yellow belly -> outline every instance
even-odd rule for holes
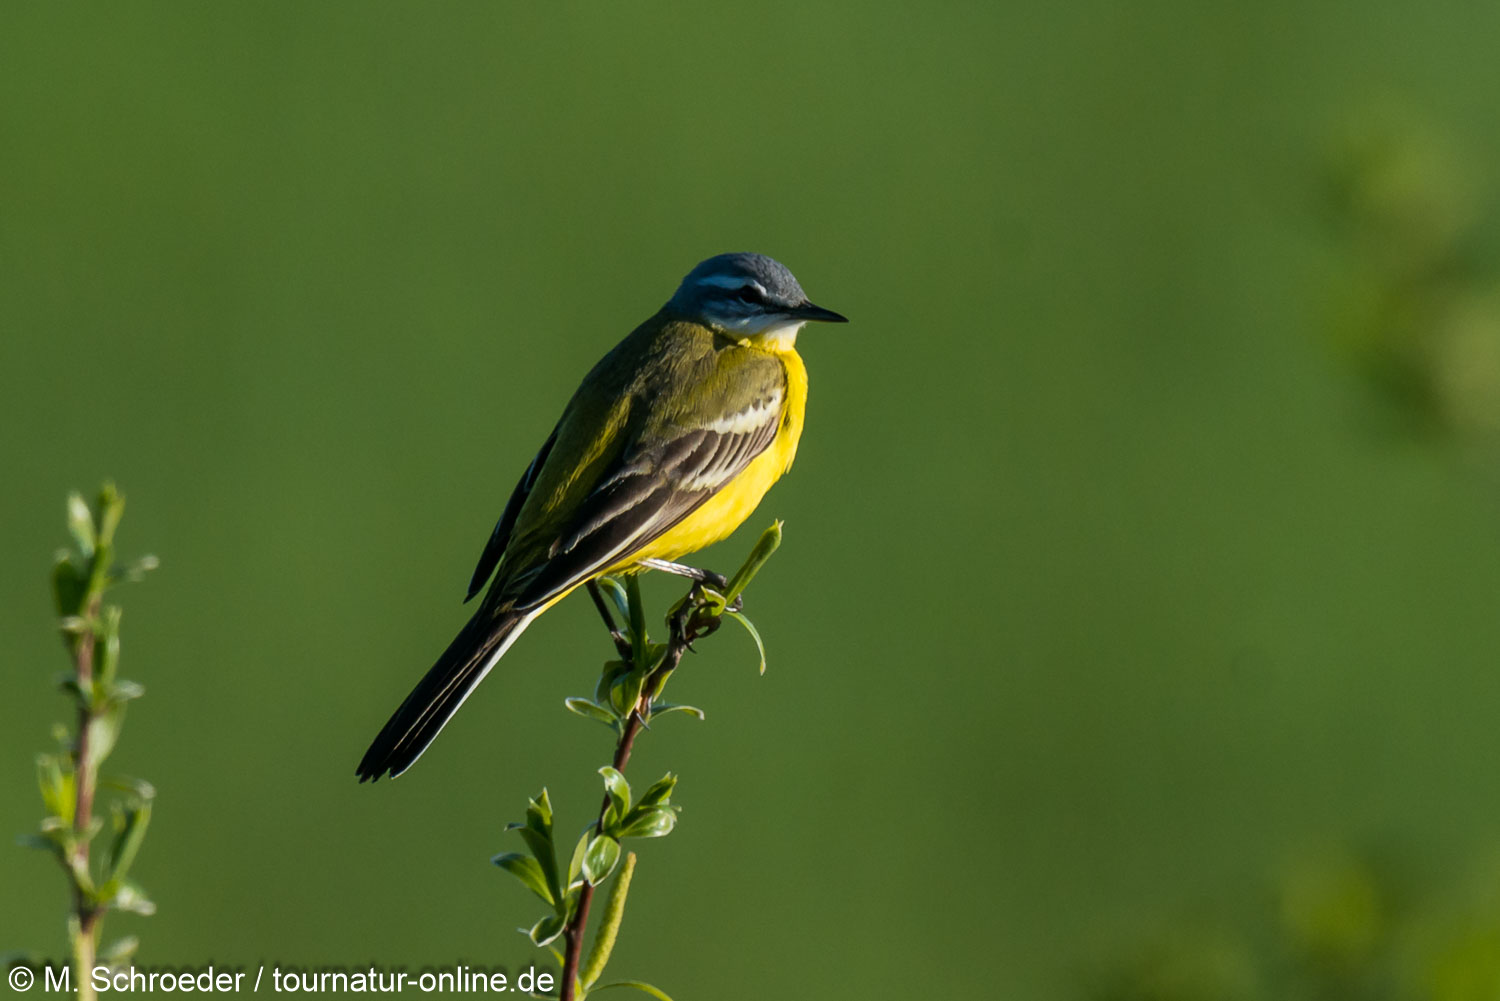
[[[623,563],[611,568],[607,573],[619,572],[645,558],[673,560],[728,537],[749,517],[769,489],[791,465],[796,453],[804,418],[808,378],[800,358],[792,349],[777,352],[787,371],[787,401],[779,431],[769,446],[749,464],[742,473],[682,521]]]

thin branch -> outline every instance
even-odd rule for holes
[[[591,580],[586,583],[586,588],[597,610],[601,616],[620,656],[627,661],[631,658],[631,644],[620,631],[596,581]]]
[[[80,696],[78,730],[76,739],[74,773],[76,795],[74,813],[74,845],[71,863],[75,873],[88,873],[90,860],[90,839],[87,833],[91,824],[97,767],[91,756],[90,735],[94,713],[93,702],[93,667],[97,625],[102,595],[95,593],[88,605],[84,617],[87,624],[76,640],[74,651],[76,682]],[[104,912],[103,906],[90,902],[84,883],[75,876],[73,883],[74,910],[77,929],[74,946],[80,999],[95,997],[90,975],[94,965],[99,922]]]
[[[724,615],[737,613],[742,606],[741,593],[782,542],[782,522],[776,521],[761,535],[748,558],[732,579],[673,563],[654,560],[642,561],[642,565],[692,577],[694,582],[687,595],[667,613],[668,644],[639,689],[639,695],[620,732],[611,765],[623,777],[637,737],[651,715],[653,705],[693,642],[716,631]],[[589,580],[587,589],[614,642],[632,685],[634,673],[651,654],[637,575],[625,577],[626,605],[620,609],[627,619],[628,636],[623,635],[597,583]],[[585,877],[573,915],[563,930],[564,948],[559,1001],[576,1001],[581,987],[586,994],[588,987],[577,982],[583,944],[595,886]],[[596,838],[604,835],[605,821],[613,799],[607,791],[592,829]],[[606,677],[620,678],[608,664]],[[705,584],[711,585],[719,594],[706,590]],[[750,628],[759,647],[759,636]]]
[[[653,671],[641,696],[636,710],[631,713],[617,744],[612,763],[613,767],[623,775],[631,755],[635,739],[643,727],[651,706],[660,693],[668,676],[674,671],[697,633],[691,620],[686,628],[673,635],[662,659]],[[595,886],[586,880],[580,891],[578,907],[573,918],[564,931],[565,950],[559,1001],[576,1001],[577,973],[581,960],[583,942]],[[603,798],[595,828],[596,833],[602,833],[605,813],[611,802],[607,792]]]

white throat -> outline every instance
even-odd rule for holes
[[[739,343],[777,352],[793,350],[797,336],[805,321],[796,320],[767,327],[759,331],[747,334],[741,338]]]

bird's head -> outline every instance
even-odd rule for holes
[[[768,256],[752,253],[728,253],[709,258],[696,266],[685,278],[667,305],[669,311],[683,318],[722,330],[732,336],[767,338],[790,343],[802,325],[809,321],[848,322],[845,316],[810,302],[797,280],[785,266]]]

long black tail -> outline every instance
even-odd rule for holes
[[[537,613],[493,612],[481,606],[387,722],[364,755],[356,771],[361,781],[373,781],[388,773],[393,777],[401,774],[417,760],[472,691]]]

